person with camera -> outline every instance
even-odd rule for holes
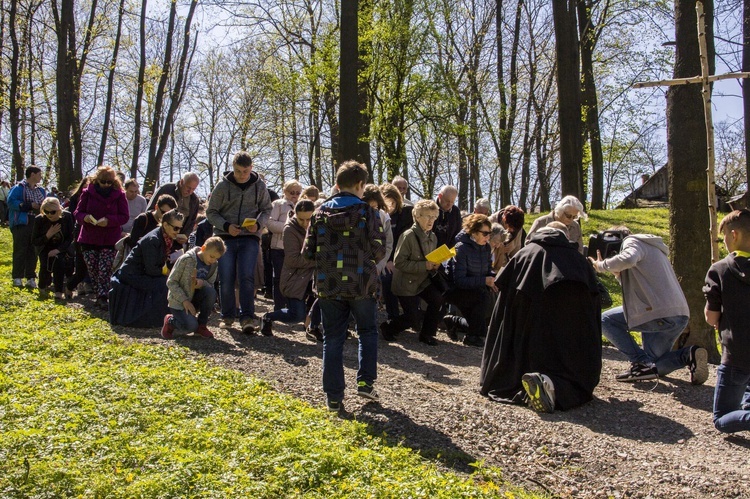
[[[619,253],[605,259],[597,251],[597,258],[588,257],[597,272],[612,272],[621,284],[623,296],[623,306],[612,308],[602,314],[602,333],[611,343],[627,356],[631,364],[629,370],[615,377],[617,381],[626,382],[655,379],[683,367],[689,367],[691,384],[702,385],[708,377],[707,360],[707,350],[695,345],[672,351],[673,344],[689,322],[688,305],[668,257],[669,252],[661,237],[648,234],[633,234],[625,227],[616,227],[609,230],[621,230],[625,235]],[[641,332],[642,346],[638,345],[629,331]]]

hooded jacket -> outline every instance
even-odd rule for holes
[[[351,300],[373,298],[378,290],[378,277],[376,265],[385,255],[385,236],[378,211],[374,209],[354,194],[344,191],[333,196],[323,203],[313,215],[303,249],[303,254],[306,258],[316,260],[316,279],[318,296],[322,299]]]
[[[462,289],[482,289],[485,285],[485,277],[493,275],[491,263],[491,246],[488,244],[480,245],[474,241],[468,233],[461,231],[456,237],[456,255],[451,261],[449,268],[453,283],[455,288]]]
[[[285,198],[281,198],[272,202],[272,208],[267,226],[272,235],[271,240],[271,249],[277,249],[284,250],[284,245],[283,234],[287,221],[289,217],[289,213],[294,211],[294,203],[293,203]]]
[[[296,217],[290,216],[286,222],[283,231],[284,260],[280,276],[280,291],[284,297],[300,300],[304,299],[307,287],[312,278],[315,268],[315,262],[307,259],[302,255],[302,249],[307,231],[300,226]]]
[[[214,228],[214,234],[226,240],[234,238],[228,232],[229,225],[234,224],[240,226],[246,218],[256,218],[259,230],[253,233],[243,229],[237,237],[253,237],[259,240],[263,228],[267,225],[272,206],[269,194],[266,185],[256,172],[251,172],[249,180],[243,184],[238,184],[234,178],[234,173],[230,172],[217,184],[211,194],[208,206],[206,210],[206,216]]]
[[[713,264],[708,271],[705,280],[703,291],[707,301],[708,310],[721,313],[719,326],[722,349],[722,363],[739,367],[745,370],[750,370],[750,309],[748,305],[750,298],[750,261],[747,257],[738,256],[734,253],[730,253],[727,257]]]
[[[191,249],[186,253],[178,258],[167,279],[169,309],[184,310],[183,302],[187,300],[192,300],[194,295],[193,282],[197,267],[197,261],[199,257],[197,253],[199,248],[196,247]],[[207,277],[203,286],[213,286],[217,277],[218,262],[214,262],[209,268]]]
[[[647,234],[636,234],[625,238],[619,253],[601,262],[599,269],[620,274],[618,279],[621,284],[623,292],[623,307],[628,326],[632,328],[652,320],[669,317],[690,315],[688,305],[668,257],[669,252],[661,237]]]

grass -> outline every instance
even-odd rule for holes
[[[38,294],[10,288],[10,233],[1,229],[0,244],[6,249],[0,257],[0,306],[0,460],[0,497],[254,497],[328,497],[532,497],[526,492],[508,487],[497,470],[474,462],[475,472],[469,476],[448,472],[413,451],[370,434],[366,425],[355,421],[342,420],[298,400],[273,391],[267,383],[195,358],[183,347],[128,343],[115,336],[107,323],[84,312],[38,299]]]

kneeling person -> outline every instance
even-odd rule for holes
[[[164,339],[171,339],[175,329],[194,332],[203,337],[212,338],[213,336],[207,326],[208,321],[217,297],[214,285],[217,277],[218,261],[227,249],[223,240],[219,237],[214,236],[207,239],[203,246],[191,249],[177,260],[167,280],[169,311],[172,313],[165,315],[161,335]]]

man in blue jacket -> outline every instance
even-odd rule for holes
[[[39,214],[42,201],[47,196],[44,188],[38,185],[42,177],[42,170],[35,166],[28,166],[25,172],[25,178],[10,190],[8,195],[9,223],[13,239],[13,252],[12,269],[13,285],[17,287],[23,287],[22,279],[26,277],[26,286],[31,289],[37,288],[36,277],[36,267],[37,259],[32,240],[32,235],[35,216]]]

